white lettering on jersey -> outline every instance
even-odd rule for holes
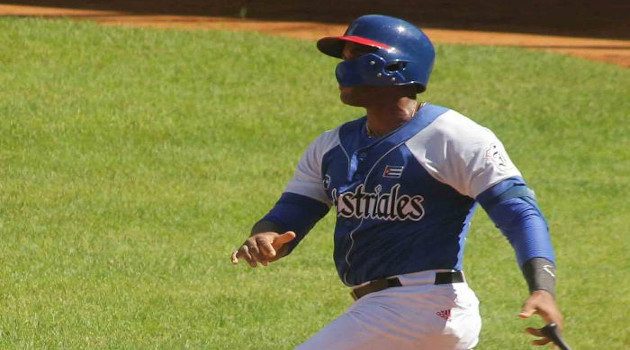
[[[337,206],[337,214],[339,217],[354,218],[380,219],[389,221],[402,220],[408,220],[418,221],[422,219],[425,213],[423,205],[424,198],[420,195],[411,196],[399,194],[400,184],[396,184],[388,193],[381,193],[382,189],[381,185],[376,186],[374,193],[364,191],[365,186],[362,184],[357,187],[354,192],[345,192],[338,196],[337,189],[332,189],[332,197]]]

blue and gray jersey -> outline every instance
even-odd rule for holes
[[[379,278],[433,269],[462,269],[463,252],[472,217],[478,202],[482,204],[516,249],[519,262],[532,257],[553,257],[546,224],[534,200],[523,201],[518,198],[528,196],[522,190],[506,197],[514,187],[526,189],[520,173],[508,156],[501,142],[492,132],[453,110],[429,104],[422,107],[415,117],[395,131],[379,139],[369,138],[366,133],[366,117],[357,119],[325,133],[312,142],[302,157],[280,200],[264,220],[270,220],[298,233],[290,249],[297,245],[315,223],[334,206],[336,213],[334,260],[340,277],[345,284],[352,286]],[[508,227],[516,221],[503,219],[506,214],[527,221],[527,229]],[[519,202],[502,209],[496,203]],[[530,233],[533,221],[537,233]]]

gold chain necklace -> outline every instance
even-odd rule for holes
[[[371,130],[368,125],[367,120],[365,126],[368,138],[379,138],[384,135],[381,135]],[[412,119],[416,115],[419,110],[425,105],[426,105],[426,102],[417,102],[415,108],[414,106],[414,111],[412,114]]]

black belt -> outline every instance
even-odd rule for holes
[[[353,289],[350,294],[351,294],[355,301],[368,294],[380,291],[392,287],[400,287],[402,285],[398,277],[374,280],[363,286]],[[437,285],[457,283],[461,283],[464,282],[464,274],[460,271],[454,271],[450,272],[436,272],[434,284]]]

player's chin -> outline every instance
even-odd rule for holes
[[[357,95],[356,89],[354,87],[340,86],[339,85],[340,95],[340,99],[344,104],[352,106],[358,106],[356,107],[362,106],[360,99]]]

